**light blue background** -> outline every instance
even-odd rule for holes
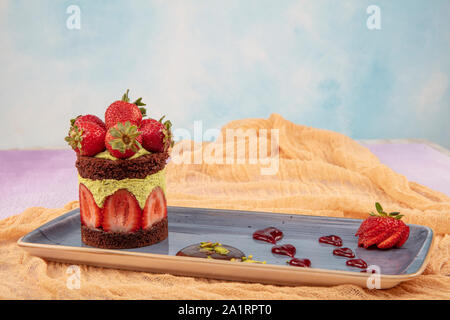
[[[69,119],[75,115],[90,113],[103,116],[106,107],[130,87],[132,99],[142,96],[149,107],[149,114],[157,119],[164,114],[179,128],[191,129],[195,120],[202,120],[204,129],[219,128],[230,120],[252,117],[266,117],[275,112],[296,123],[338,131],[357,139],[384,138],[425,138],[450,148],[450,94],[449,85],[450,63],[450,1],[386,1],[265,1],[261,0],[219,1],[111,1],[0,0],[0,65],[1,69],[0,98],[0,149],[48,147],[67,147],[63,139],[68,129]],[[81,8],[81,30],[68,30],[66,8],[73,3]],[[366,8],[373,3],[381,8],[381,30],[368,30]]]

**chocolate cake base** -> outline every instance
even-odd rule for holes
[[[98,229],[92,229],[82,225],[81,228],[81,236],[82,242],[90,246],[107,249],[119,249],[134,248],[152,245],[166,239],[168,235],[168,225],[167,218],[165,218],[154,225],[149,229],[141,230],[131,233],[108,232]]]

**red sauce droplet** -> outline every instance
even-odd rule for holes
[[[341,256],[349,258],[354,258],[355,256],[354,252],[351,249],[347,248],[339,248],[334,250],[333,249],[333,254],[339,256]]]
[[[268,242],[274,244],[279,240],[282,239],[283,235],[282,231],[274,227],[269,227],[264,229],[258,230],[253,233],[253,237],[254,239]]]
[[[300,267],[310,267],[311,263],[309,259],[302,259],[294,258],[287,262],[290,264],[290,265]]]
[[[358,268],[365,269],[367,268],[367,264],[364,260],[360,259],[352,259],[350,260],[349,260],[345,263],[349,266],[356,267]]]
[[[366,269],[360,271],[361,273],[365,273],[370,272]],[[370,270],[372,274],[375,274],[376,272],[376,270]]]
[[[338,236],[334,235],[331,235],[327,236],[323,236],[319,238],[319,242],[329,244],[336,246],[342,246],[342,239]]]
[[[272,253],[277,254],[284,255],[292,257],[294,257],[296,252],[296,248],[293,245],[289,244],[285,244],[283,245],[277,245],[273,247],[272,248]]]

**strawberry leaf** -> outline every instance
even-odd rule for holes
[[[125,126],[122,122],[118,122],[117,125],[117,129],[122,133],[126,131],[126,127]],[[130,124],[131,123],[127,121],[126,124]]]
[[[81,115],[80,115],[76,117],[75,118],[70,120],[71,126],[74,126],[76,121],[80,116],[81,118]]]
[[[375,212],[370,212],[369,215],[372,216],[389,217],[394,218],[399,220],[404,216],[399,213],[401,212],[390,212],[389,214],[383,211],[383,209],[380,203],[376,202],[375,205],[378,214],[373,213]]]
[[[137,106],[146,106],[146,104],[142,102],[142,97],[139,98],[135,101],[132,103],[135,104]]]
[[[65,137],[65,141],[73,148],[71,149],[78,150],[82,155],[82,146],[81,142],[83,141],[83,129],[79,129],[77,125],[73,125],[70,129],[67,137]]]
[[[381,203],[376,202],[375,204],[377,212],[381,214],[385,214],[383,210],[381,205],[379,204]]]
[[[121,138],[122,134],[121,135],[120,131],[113,127],[112,129],[111,127],[109,131],[111,135],[112,136],[115,138]]]
[[[140,142],[136,140],[135,143],[135,145],[137,145],[139,149],[138,150],[143,148]]]
[[[116,139],[109,141],[110,146],[111,144],[112,149],[117,150],[121,153],[125,153],[126,149],[126,147],[122,140]]]

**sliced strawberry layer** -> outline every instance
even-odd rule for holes
[[[402,235],[405,224],[401,221],[393,218],[385,217],[379,219],[379,224],[364,233],[361,234],[357,244],[366,248],[376,244],[379,248],[385,249],[391,247],[397,243]]]
[[[371,216],[366,219],[362,222],[355,235],[355,236],[359,236],[358,241],[358,246],[361,246],[365,248],[376,245],[379,249],[386,249],[394,247],[401,247],[408,239],[410,231],[408,226],[404,222],[400,220],[403,216],[398,212],[389,212],[391,213],[384,212],[380,203],[376,202],[375,206],[378,214],[371,213]]]
[[[398,226],[393,234],[381,242],[380,241],[377,245],[378,248],[383,249],[387,249],[393,247],[400,239],[403,233],[404,229],[404,227],[402,226]]]
[[[80,216],[81,224],[86,226],[90,228],[96,228],[100,227],[101,223],[102,213],[101,215],[101,210],[96,204],[92,194],[86,186],[80,183],[79,188],[79,194],[80,212]]]
[[[388,235],[384,234],[389,228],[388,223],[389,225],[389,220],[382,218],[375,218],[377,219],[377,223],[371,226],[371,228],[367,230],[360,234],[360,236],[358,240],[358,245],[361,246],[367,247],[373,244],[376,244],[379,239],[384,239],[382,238]]]
[[[362,222],[358,230],[355,235],[356,236],[360,235],[365,233],[371,229],[375,228],[380,222],[379,217],[376,217],[370,216]]]
[[[404,245],[404,244],[407,240],[409,236],[410,230],[408,225],[407,227],[406,223],[403,228],[403,232],[399,240],[395,245],[395,246],[399,248]]]
[[[139,204],[133,194],[124,189],[120,189],[106,199],[103,211],[103,221],[102,226],[105,232],[133,232],[141,228],[142,211],[139,206]]]
[[[142,217],[142,228],[145,229],[150,227],[164,218],[167,217],[167,204],[165,196],[163,190],[159,187],[155,187],[147,199],[143,212]]]
[[[367,248],[373,245],[375,245],[383,241],[388,238],[394,233],[397,231],[394,229],[389,229],[383,232],[378,235],[371,238],[366,238],[363,243],[364,248]]]

